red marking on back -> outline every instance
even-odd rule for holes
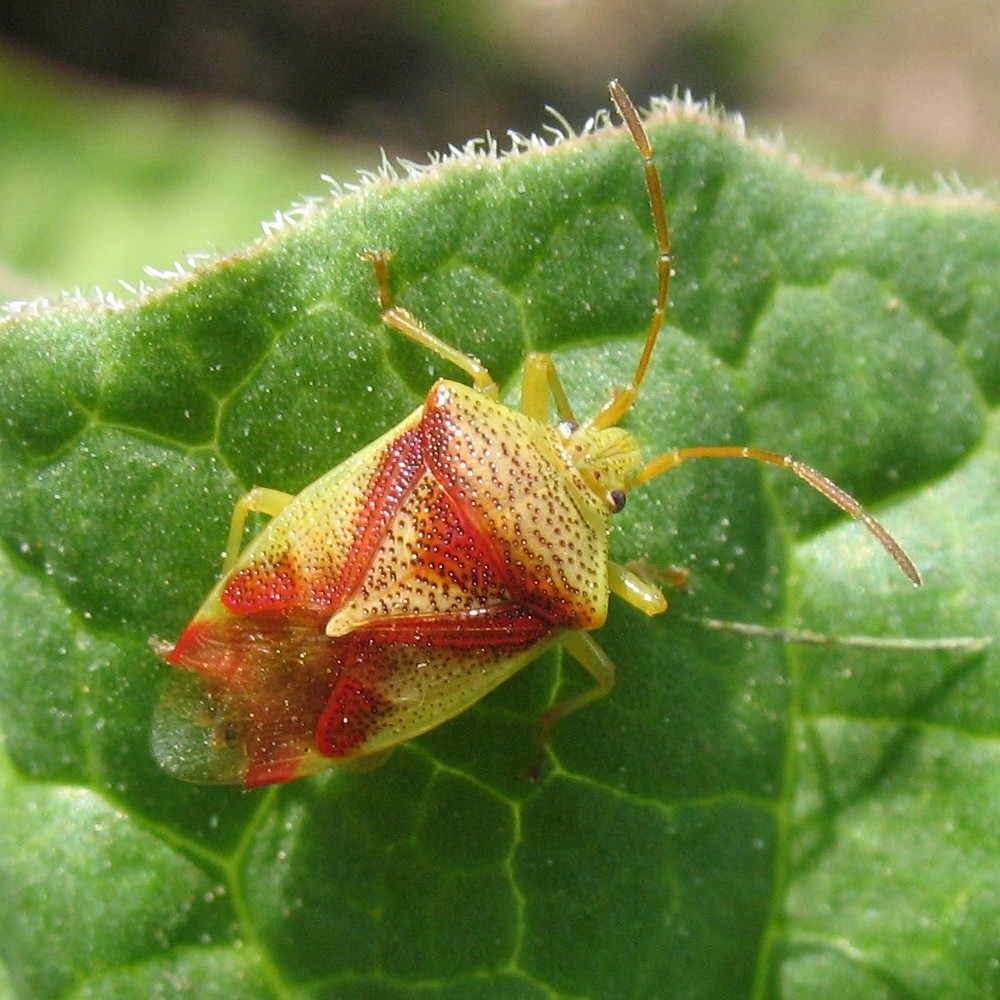
[[[310,604],[336,607],[361,584],[374,555],[400,505],[410,492],[425,468],[420,427],[415,427],[402,433],[388,447],[381,464],[367,484],[359,485],[364,494],[364,501],[355,522],[352,545],[343,562],[343,569],[335,581],[310,581]]]
[[[415,561],[420,568],[418,575],[428,580],[440,578],[470,594],[482,595],[486,599],[496,600],[498,596],[506,596],[503,566],[492,540],[484,532],[467,505],[455,500],[439,483],[420,520],[420,529]]]
[[[469,477],[466,434],[454,421],[452,390],[446,382],[440,381],[431,388],[426,400],[421,423],[427,467],[447,498],[460,530],[456,547],[456,560],[464,547],[468,552],[464,559],[466,571],[474,576],[480,569],[488,567],[500,589],[509,597],[523,589],[512,574],[512,568],[490,525],[478,507],[476,495],[465,496],[469,484],[462,479]],[[480,454],[473,459],[488,467],[487,456]]]
[[[375,622],[365,628],[365,634],[387,645],[394,643],[421,646],[437,650],[463,650],[479,648],[511,650],[518,647],[527,647],[547,638],[554,632],[554,626],[534,612],[510,602],[496,607],[462,613],[389,617]]]
[[[532,610],[556,628],[590,629],[602,624],[606,615],[606,591],[596,583],[606,570],[602,562],[606,544],[604,526],[594,522],[580,503],[585,487],[566,456],[560,457],[551,431],[529,429],[532,422],[521,413],[501,407],[454,383],[438,382],[428,394],[421,421],[427,470],[461,509],[464,517],[495,555],[498,577],[507,597],[515,604]]]
[[[345,676],[337,683],[329,702],[319,721],[316,734],[316,742],[319,752],[328,757],[345,757],[362,744],[378,727],[380,717],[393,706],[374,687],[354,677]]]
[[[283,610],[294,604],[298,596],[297,576],[289,558],[285,556],[276,562],[262,560],[253,562],[232,575],[220,595],[221,604],[234,613],[249,615]]]

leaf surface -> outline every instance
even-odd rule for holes
[[[649,121],[671,217],[676,268],[669,325],[628,426],[650,454],[675,446],[742,442],[792,453],[824,470],[882,517],[924,571],[927,585],[915,593],[864,531],[787,474],[739,461],[689,463],[632,494],[611,538],[615,559],[690,571],[668,614],[650,620],[619,603],[598,638],[620,669],[614,693],[557,726],[543,783],[523,782],[538,712],[588,680],[572,661],[548,653],[468,713],[402,748],[377,772],[337,771],[262,792],[188,786],[159,771],[149,752],[149,722],[164,673],[148,639],[175,638],[215,579],[233,502],[254,484],[295,492],[415,409],[435,376],[456,373],[381,327],[365,247],[390,248],[397,298],[442,337],[483,359],[513,401],[525,352],[551,350],[579,415],[591,413],[634,369],[653,294],[655,252],[640,162],[625,133],[613,128],[501,159],[471,155],[407,180],[380,180],[330,198],[244,252],[216,259],[125,306],[71,304],[14,311],[0,328],[0,532],[3,536],[0,713],[6,751],[0,763],[0,949],[12,996],[24,998],[186,996],[347,998],[986,997],[997,991],[999,906],[997,648],[805,644],[706,626],[706,619],[892,640],[991,639],[997,631],[1000,558],[1000,223],[995,205],[968,196],[907,194],[817,173],[701,110],[674,105]]]

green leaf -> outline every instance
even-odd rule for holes
[[[216,578],[233,501],[254,484],[295,492],[415,409],[434,376],[456,373],[381,327],[365,247],[390,247],[397,298],[444,339],[481,357],[513,400],[526,351],[551,350],[578,414],[590,414],[634,370],[653,294],[655,249],[640,160],[624,132],[609,129],[510,157],[466,156],[405,180],[380,179],[329,198],[244,252],[209,262],[124,306],[71,304],[16,309],[0,328],[0,529],[3,539],[0,711],[7,752],[0,766],[0,946],[10,994],[19,998],[192,996],[348,998],[979,997],[996,995],[1000,915],[997,648],[938,639],[995,637],[1000,563],[1000,215],[977,197],[905,193],[819,173],[702,110],[672,104],[649,122],[672,223],[676,272],[670,321],[628,426],[648,450],[733,441],[788,451],[826,471],[882,517],[924,571],[927,585],[915,593],[864,530],[788,474],[746,462],[692,462],[633,493],[612,534],[614,558],[690,571],[669,612],[652,620],[617,602],[599,640],[620,669],[614,692],[556,727],[544,782],[524,782],[538,712],[589,681],[571,660],[548,653],[466,714],[402,748],[377,772],[335,771],[263,792],[187,786],[158,769],[149,752],[149,723],[164,674],[148,639],[176,637]],[[769,629],[812,630],[833,638],[813,645],[774,636]]]

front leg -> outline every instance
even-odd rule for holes
[[[635,570],[627,568],[616,563],[608,561],[608,587],[615,594],[637,609],[650,616],[661,614],[667,610],[668,603],[661,590],[645,576]]]
[[[489,371],[478,359],[461,351],[437,337],[404,308],[395,305],[389,285],[388,272],[388,261],[392,253],[387,250],[378,251],[366,250],[360,255],[372,264],[376,278],[383,322],[419,345],[451,363],[469,375],[476,389],[493,399],[499,399],[499,388]]]

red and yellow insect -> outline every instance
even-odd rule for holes
[[[590,633],[604,624],[611,592],[650,615],[664,612],[667,600],[649,579],[608,559],[608,527],[630,490],[692,457],[750,458],[787,468],[866,525],[914,583],[920,583],[916,568],[888,532],[837,485],[796,459],[752,448],[726,446],[674,449],[643,463],[637,441],[617,424],[638,397],[664,317],[671,273],[670,241],[660,182],[644,127],[624,89],[615,81],[611,94],[643,158],[659,252],[656,302],[634,378],[589,419],[577,422],[549,355],[531,354],[524,363],[521,410],[501,404],[496,383],[482,363],[438,339],[391,299],[386,252],[365,253],[373,266],[385,324],[466,372],[474,386],[439,379],[420,409],[296,496],[255,488],[235,506],[223,576],[178,640],[160,652],[176,669],[165,691],[154,729],[154,750],[163,765],[184,779],[255,786],[297,778],[341,762],[369,759],[458,715],[553,644],[560,644],[595,678],[594,687],[545,711],[540,723],[542,739],[555,721],[610,691],[615,667]],[[250,511],[273,518],[242,552],[238,551]],[[553,404],[559,421],[549,424]]]

